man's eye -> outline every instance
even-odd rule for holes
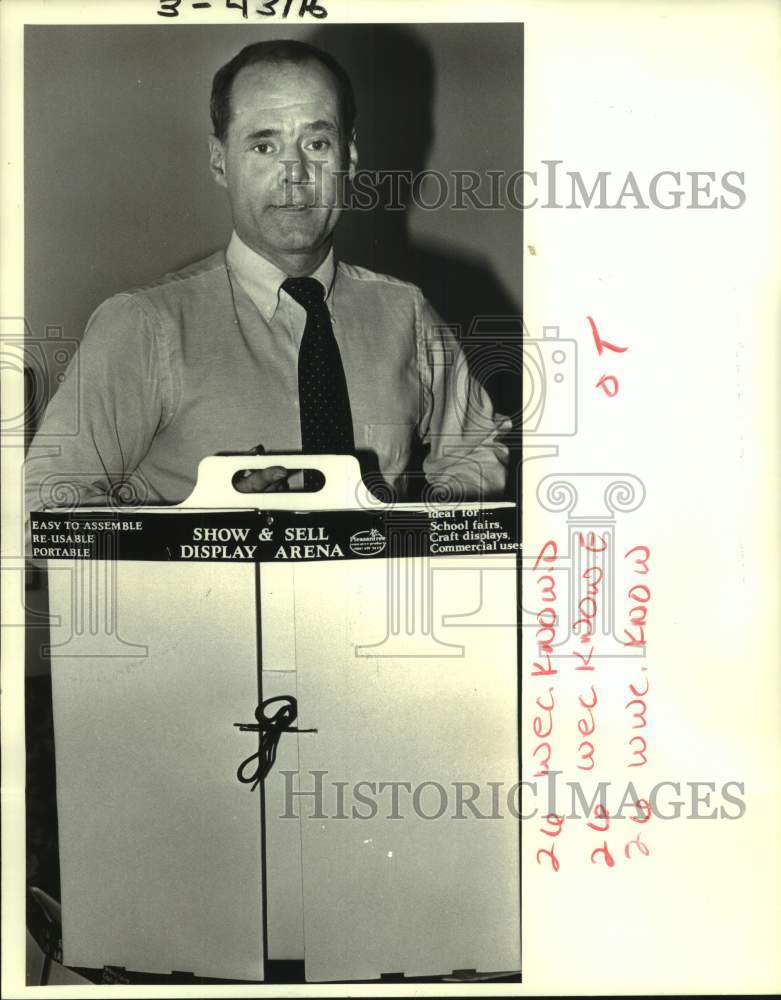
[[[329,149],[331,144],[327,139],[314,139],[310,144],[310,149],[316,152],[325,151]]]
[[[252,150],[264,154],[271,152],[272,148],[271,144],[264,142],[255,144],[252,148]]]

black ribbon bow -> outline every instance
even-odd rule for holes
[[[251,724],[233,723],[241,732],[258,732],[260,736],[258,750],[240,764],[237,770],[237,778],[241,783],[252,784],[252,792],[261,781],[265,779],[275,762],[279,740],[284,732],[317,732],[316,729],[296,729],[292,724],[297,719],[297,699],[287,694],[265,700],[256,709],[254,714],[257,721]],[[266,715],[266,709],[276,703],[281,703],[279,708],[270,716]],[[249,775],[246,771],[254,765],[254,770]]]

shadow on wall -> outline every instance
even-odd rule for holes
[[[372,210],[348,212],[337,231],[336,241],[339,257],[417,284],[447,324],[457,324],[463,332],[469,331],[476,317],[516,317],[501,330],[488,331],[479,341],[469,337],[464,346],[474,375],[483,383],[497,409],[506,414],[517,414],[520,407],[520,304],[511,298],[493,271],[479,256],[410,233],[410,186],[398,184],[401,208],[389,211],[380,205]],[[355,83],[358,118],[359,170],[412,172],[414,176],[427,168],[434,137],[435,65],[429,49],[410,29],[385,24],[378,28],[362,25],[341,27],[337,34],[321,28],[307,40],[333,54],[345,67]],[[492,213],[479,217],[480,224],[490,225]],[[446,206],[437,211],[454,211]]]

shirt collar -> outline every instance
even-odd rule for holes
[[[279,302],[281,286],[287,276],[282,270],[247,246],[234,231],[226,252],[226,260],[228,268],[234,275],[266,321],[270,322],[276,312]],[[311,275],[323,285],[327,302],[329,306],[335,275],[335,266],[332,248],[323,262]]]

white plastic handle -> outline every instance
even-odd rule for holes
[[[312,456],[294,454],[284,455],[208,456],[200,461],[196,483],[189,497],[175,506],[182,508],[237,508],[291,510],[357,509],[377,510],[386,507],[384,503],[369,492],[362,482],[360,466],[356,457],[348,455],[324,455]],[[232,485],[233,478],[241,469],[259,470],[279,465],[289,469],[313,469],[321,472],[325,480],[322,489],[314,492],[262,492],[240,493]]]

